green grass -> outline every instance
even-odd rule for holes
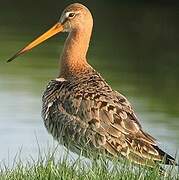
[[[166,177],[165,177],[159,173],[159,168],[156,167],[152,169],[146,167],[136,166],[131,163],[127,161],[122,160],[116,160],[110,161],[106,158],[101,156],[91,161],[86,161],[81,157],[73,161],[69,161],[67,156],[62,159],[64,160],[56,161],[53,153],[49,155],[44,158],[38,158],[40,160],[24,164],[19,160],[12,169],[4,165],[0,167],[0,180],[94,180],[125,180],[160,180],[166,179],[168,180],[179,179],[179,175],[177,175],[177,171],[175,169],[171,174],[171,168],[168,172]]]

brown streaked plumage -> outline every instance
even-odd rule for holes
[[[12,60],[21,54],[31,49],[50,37],[62,31],[65,32],[69,32],[60,60],[60,72],[59,77],[49,83],[45,91],[42,99],[43,101],[42,116],[46,127],[49,133],[51,133],[54,138],[68,147],[73,151],[80,151],[85,149],[98,150],[101,152],[106,152],[111,155],[117,157],[121,155],[139,164],[146,164],[153,167],[156,161],[161,162],[165,156],[165,164],[170,164],[174,163],[175,159],[163,151],[158,147],[154,138],[142,130],[142,128],[130,104],[126,98],[118,92],[113,90],[105,81],[98,72],[95,71],[88,63],[86,59],[86,55],[88,48],[92,30],[93,20],[91,13],[86,7],[79,3],[75,3],[68,6],[63,12],[59,22],[48,31],[31,43],[8,60],[8,62]]]

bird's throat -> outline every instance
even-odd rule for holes
[[[72,30],[69,34],[64,46],[60,61],[60,67],[61,71],[60,72],[60,76],[66,77],[69,76],[73,76],[83,71],[89,66],[86,60],[86,56],[88,49],[91,35],[91,31],[90,29],[86,30],[76,29],[77,30]]]

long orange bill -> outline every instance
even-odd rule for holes
[[[30,50],[44,41],[58,33],[62,31],[64,30],[62,29],[64,29],[62,24],[60,23],[56,23],[55,25],[46,32],[36,39],[29,44],[19,51],[13,56],[9,59],[6,61],[9,62],[11,61],[20,55]]]

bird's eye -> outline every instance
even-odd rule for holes
[[[75,13],[69,13],[68,17],[71,18],[73,18],[75,15]]]

